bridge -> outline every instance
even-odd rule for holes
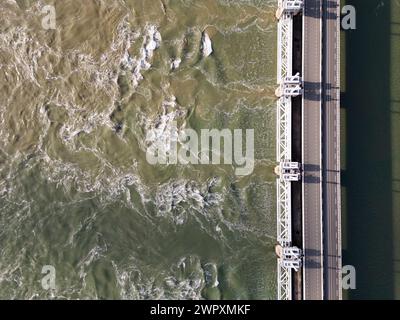
[[[277,216],[278,296],[280,300],[301,299],[341,299],[341,276],[340,183],[340,162],[339,55],[339,0],[278,0],[278,9],[276,14],[278,21],[278,57],[277,70],[278,86],[276,93],[278,98],[277,109]],[[301,194],[301,246],[294,246],[292,237],[297,226],[293,226],[293,197],[292,183],[301,181]],[[292,72],[295,54],[293,45],[294,17],[300,15],[302,19],[302,37],[301,56],[301,74]],[[292,123],[293,99],[301,95],[301,123]],[[296,138],[301,140],[302,164],[293,160],[292,141]],[[294,277],[297,273],[296,279],[302,282],[302,291],[294,296],[293,289]],[[301,126],[301,137],[294,137],[293,125]]]

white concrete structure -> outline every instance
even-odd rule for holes
[[[292,154],[292,98],[302,94],[302,90],[301,86],[302,80],[299,74],[293,75],[292,63],[293,55],[293,16],[300,12],[303,7],[303,0],[278,0],[278,9],[276,15],[279,20],[278,25],[278,58],[277,69],[278,83],[279,87],[277,91],[278,100],[277,105],[277,161],[280,165],[280,176],[277,181],[277,238],[278,242],[282,248],[282,256],[278,258],[278,300],[288,300],[292,299],[292,270],[297,271],[301,265],[301,255],[298,248],[292,248],[291,181],[298,181],[301,179],[300,164],[291,162]]]

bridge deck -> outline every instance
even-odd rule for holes
[[[302,241],[304,258],[303,273],[303,298],[307,300],[340,299],[342,295],[340,286],[341,266],[340,153],[340,133],[339,44],[339,0],[304,0],[302,50],[303,55],[302,68],[303,79],[302,116],[301,130],[302,140],[302,162],[304,171],[302,185]],[[292,161],[292,140],[291,97],[287,91],[285,95],[278,100],[277,162]],[[292,61],[293,38],[292,21],[294,12],[286,13],[281,16],[278,27],[278,80],[282,81],[293,75]],[[292,246],[291,182],[278,180],[278,202],[278,240],[282,246]],[[290,270],[288,264],[294,261],[283,261],[279,268],[278,296],[283,299],[292,299]]]
[[[339,0],[324,0],[323,7],[323,28],[324,32],[323,55],[323,79],[324,83],[323,94],[323,112],[322,116],[323,122],[323,161],[322,165],[323,171],[323,186],[324,258],[324,299],[334,300],[341,299],[342,295],[340,280],[341,272],[341,218],[340,195],[340,109],[339,56],[340,52],[339,47],[339,28],[340,24],[339,19],[340,15]]]
[[[316,300],[323,299],[323,260],[322,221],[321,154],[322,150],[321,145],[322,141],[321,136],[321,123],[322,119],[321,110],[321,94],[322,72],[321,67],[322,63],[321,56],[322,51],[321,47],[322,41],[322,10],[320,0],[306,0],[303,14],[303,71],[304,87],[303,110],[303,165],[304,169],[303,190],[303,241],[304,259],[303,288],[304,299],[309,300]]]

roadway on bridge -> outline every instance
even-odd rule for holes
[[[318,300],[323,299],[323,266],[322,215],[321,160],[322,150],[321,123],[322,119],[321,110],[322,56],[322,9],[320,0],[306,0],[303,13],[303,72],[304,88],[303,111],[303,164],[304,168],[303,191],[303,246],[304,254],[303,287],[304,300]]]
[[[342,295],[340,282],[341,270],[341,222],[340,193],[340,93],[339,47],[340,25],[339,19],[340,15],[340,0],[323,0],[323,63],[323,85],[322,107],[322,138],[323,143],[322,152],[322,175],[323,205],[324,281],[324,299],[335,300],[341,299]]]

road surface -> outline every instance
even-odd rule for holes
[[[322,150],[321,146],[322,140],[321,134],[322,122],[321,106],[322,60],[322,4],[320,0],[306,0],[303,15],[303,72],[304,88],[303,111],[303,166],[304,170],[303,189],[303,247],[304,253],[303,286],[304,300],[318,300],[323,299],[323,263],[322,214],[321,160]]]
[[[339,85],[340,69],[339,59],[340,51],[339,41],[340,37],[340,24],[339,20],[340,14],[340,0],[323,0],[323,41],[322,60],[323,72],[322,119],[322,139],[323,143],[322,152],[322,173],[323,207],[324,279],[324,299],[337,300],[342,298],[342,294],[340,281],[341,273],[341,218],[340,195],[340,93]]]

